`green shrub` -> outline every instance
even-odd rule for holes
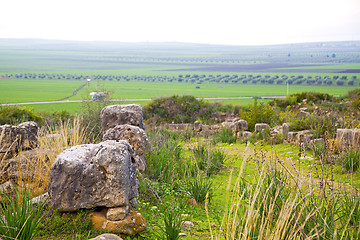
[[[0,106],[0,125],[8,124],[15,125],[22,123],[22,122],[31,121],[37,122],[39,124],[42,122],[43,118],[40,114],[34,112],[32,108],[16,106]]]
[[[148,136],[150,143],[152,147],[152,153],[146,155],[147,163],[147,167],[146,174],[150,179],[158,181],[170,183],[177,179],[180,179],[185,176],[191,174],[193,168],[191,167],[190,162],[185,159],[182,155],[183,149],[181,145],[181,134],[178,132],[170,131],[163,129],[152,131],[148,131]]]
[[[217,132],[214,133],[212,137],[212,144],[214,144],[214,145],[220,142],[225,143],[231,144],[232,143],[236,143],[237,137],[235,136],[230,128],[223,128],[221,131]]]
[[[344,153],[342,158],[343,166],[347,171],[351,171],[354,172],[359,168],[360,164],[360,151],[351,149],[352,150],[349,150]]]
[[[161,122],[188,123],[192,123],[198,118],[198,114],[202,108],[206,105],[204,101],[198,100],[193,96],[179,96],[175,95],[170,97],[164,98],[158,98],[153,100],[144,107],[144,118],[147,119],[153,118],[157,122]],[[212,113],[208,112],[206,113],[202,113],[209,116]]]
[[[212,182],[210,179],[199,176],[194,179],[188,182],[187,188],[190,195],[192,197],[196,200],[197,203],[204,203],[206,199],[208,199],[210,203],[212,196],[213,193],[212,188]]]
[[[210,176],[219,172],[226,158],[226,156],[224,152],[218,149],[210,150],[210,151],[203,145],[202,145],[195,147],[193,150],[194,156],[197,163],[198,168],[206,173],[207,176]]]
[[[167,240],[176,240],[180,238],[179,234],[181,231],[181,222],[182,224],[181,217],[181,213],[172,207],[171,209],[166,209],[162,214],[163,221],[164,225],[163,226],[159,225],[161,232],[159,235],[159,238]]]
[[[280,124],[280,117],[278,109],[262,102],[258,104],[256,99],[255,98],[254,104],[249,105],[248,111],[240,110],[239,114],[240,114],[241,118],[247,121],[249,130],[253,132],[256,123],[266,123],[272,126],[274,126],[278,124]]]
[[[40,223],[41,219],[41,212],[44,207],[45,203],[41,203],[36,206],[30,201],[30,192],[26,189],[20,190],[16,187],[14,193],[9,195],[3,193],[2,189],[0,190],[1,194],[2,205],[0,207],[0,237],[3,239],[15,239],[24,240],[33,239],[37,233],[37,227]]]
[[[175,95],[168,97],[161,97],[153,100],[143,107],[144,119],[145,119],[156,124],[160,124],[164,122],[171,123],[192,123],[197,120],[201,120],[201,121],[206,123],[210,123],[215,120],[215,116],[217,112],[236,113],[239,111],[239,107],[231,105],[224,105],[218,102],[214,103],[210,103],[200,99],[196,99],[196,97],[187,95],[182,96]]]
[[[172,142],[170,141],[163,145],[163,148],[153,151],[151,155],[147,155],[147,169],[146,174],[152,179],[159,181],[166,182],[170,182],[177,177],[179,177],[175,175],[181,174],[177,171],[181,166],[181,157],[182,147],[176,142]]]
[[[298,93],[287,96],[285,99],[275,99],[269,102],[269,104],[273,106],[277,106],[283,109],[287,108],[289,106],[293,106],[297,104],[302,102],[305,98],[306,99],[308,103],[314,103],[318,104],[324,101],[332,101],[334,100],[333,96],[330,95],[326,93],[308,92],[301,92],[303,93]]]
[[[318,138],[322,137],[326,132],[330,138],[334,138],[336,134],[336,131],[337,127],[341,124],[339,121],[339,117],[335,114],[328,115],[324,114],[320,114],[310,113],[306,118],[294,117],[288,122],[290,122],[290,126],[289,126],[291,131],[309,130],[313,130],[314,134],[314,138]]]
[[[340,216],[339,216],[343,223],[344,225],[348,222],[350,226],[354,228],[358,228],[360,223],[360,194],[359,190],[354,191],[356,192],[345,192],[342,194],[342,198],[343,202],[340,205],[341,210],[340,211]]]

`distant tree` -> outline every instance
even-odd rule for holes
[[[337,80],[336,83],[338,86],[343,86],[344,85],[344,81],[340,80]]]

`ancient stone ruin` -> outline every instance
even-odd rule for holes
[[[16,126],[8,125],[4,125],[0,126],[0,159],[8,158],[14,155],[18,152],[22,150],[26,150],[34,148],[37,146],[37,137],[38,127],[37,123],[33,122],[25,122]]]
[[[146,161],[145,154],[149,147],[149,141],[144,130],[142,107],[136,103],[128,105],[113,105],[104,108],[101,113],[101,120],[104,134],[103,141],[97,144],[86,144],[72,147],[58,155],[51,169],[51,175],[48,189],[51,205],[61,211],[75,211],[79,209],[97,209],[92,216],[94,227],[99,230],[107,230],[117,233],[134,234],[146,230],[146,222],[142,215],[133,210],[136,206],[138,195],[137,173],[143,173],[146,168]]]
[[[52,206],[62,211],[75,211],[79,209],[88,209],[97,207],[122,208],[125,215],[113,218],[116,220],[122,220],[128,212],[130,205],[136,207],[137,197],[136,167],[134,163],[135,154],[132,148],[127,141],[119,141],[109,140],[98,144],[86,144],[72,147],[59,154],[54,163],[51,170],[51,176],[48,189]]]
[[[337,129],[336,136],[336,138],[338,141],[341,149],[357,147],[359,147],[360,143],[360,129]]]
[[[0,126],[0,190],[4,188],[6,191],[10,191],[14,188],[14,183],[19,177],[24,180],[31,180],[32,177],[31,172],[26,170],[30,168],[36,168],[36,147],[38,143],[37,135],[38,133],[38,127],[36,122],[25,122],[16,126],[10,125],[4,125]]]

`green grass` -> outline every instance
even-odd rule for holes
[[[76,81],[54,80],[42,80],[10,79],[0,79],[0,103],[25,102],[50,101],[54,101],[59,100],[65,97],[72,95],[73,91],[85,83],[85,81]]]
[[[101,88],[105,88],[112,93],[111,97],[114,99],[133,99],[154,98],[162,96],[169,96],[174,94],[183,95],[192,95],[198,97],[242,97],[265,96],[280,96],[286,95],[286,85],[265,85],[222,83],[204,83],[199,85],[190,83],[166,82],[130,82],[104,81],[100,82]],[[82,85],[84,81],[54,80],[29,80],[7,79],[0,79],[0,102],[4,103],[19,102],[54,101],[72,95],[73,91]],[[295,85],[289,85],[289,94],[297,93],[307,91],[314,91],[328,93],[334,95],[342,95],[355,88],[346,86],[341,87],[335,86],[317,86]],[[74,97],[69,100],[79,100],[87,98],[87,93],[94,91],[98,88],[98,83],[94,82],[84,88]],[[196,89],[195,86],[200,86],[200,89]]]

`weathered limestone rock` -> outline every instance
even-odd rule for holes
[[[283,130],[282,126],[276,126],[270,129],[271,133],[276,134],[283,134]]]
[[[232,129],[233,130],[234,129],[236,124],[235,123],[235,122],[230,121],[226,121],[221,123],[222,127],[226,127]]]
[[[353,129],[353,145],[355,146],[359,146],[360,144],[360,129]]]
[[[237,118],[226,118],[224,122],[230,122],[234,123],[239,119]]]
[[[310,130],[305,130],[297,132],[296,139],[297,137],[296,141],[299,143],[307,142],[305,141],[308,140],[310,134],[311,135],[314,133]]]
[[[342,149],[351,147],[356,146],[358,146],[360,142],[360,129],[337,129],[336,136],[336,140],[337,138]]]
[[[137,198],[138,194],[137,189],[135,158],[135,152],[128,142],[123,140],[119,141],[109,140],[98,144],[87,144],[76,146],[66,150],[58,155],[51,169],[50,181],[48,187],[51,205],[61,211],[74,211],[81,208],[90,208],[102,206],[109,207],[120,207],[132,205],[136,207]]]
[[[122,238],[114,234],[113,234],[105,233],[107,234],[103,234],[98,236],[94,238],[88,239],[91,240],[123,240]]]
[[[168,126],[169,130],[182,131],[190,129],[192,130],[193,128],[193,124],[169,124]]]
[[[13,191],[14,191],[15,187],[14,188],[14,183],[10,180],[0,185],[0,193],[4,193],[7,194]]]
[[[10,159],[3,159],[0,163],[0,183],[1,183],[10,179],[17,180],[22,179],[20,180],[25,180],[29,181],[33,180],[34,176],[40,172],[47,172],[49,167],[45,164],[49,159],[43,149],[36,148],[31,150],[25,151],[21,151],[14,156]]]
[[[0,127],[0,159],[6,158],[7,157],[17,150],[18,144],[16,127],[9,125],[3,125],[1,126]]]
[[[252,134],[252,132],[246,131],[241,131],[237,133],[237,138],[241,139],[245,138],[243,139],[249,138]]]
[[[288,136],[289,130],[289,124],[287,123],[283,123],[282,128],[282,132],[283,136],[285,139],[286,141]]]
[[[268,124],[264,123],[256,123],[255,126],[255,132],[261,132],[265,130],[270,130],[270,128]]]
[[[248,126],[248,124],[246,120],[239,120],[235,123],[237,124],[238,131],[243,131],[247,130]]]
[[[100,212],[94,212],[91,217],[93,223],[93,227],[95,230],[104,231],[109,231],[115,233],[120,233],[129,235],[133,235],[141,232],[146,230],[147,226],[145,219],[141,214],[135,211],[130,210],[129,214],[128,215],[125,219],[118,221],[111,221],[107,219],[106,220],[105,212],[104,210]]]
[[[31,149],[37,146],[37,135],[38,127],[35,122],[25,122],[16,126],[8,125],[4,125],[0,126],[0,159],[4,159],[10,157],[15,153],[20,150],[24,150]]]
[[[127,206],[122,206],[124,207],[108,208],[106,214],[106,219],[112,221],[117,221],[122,220],[126,217],[129,212],[129,207]]]
[[[49,196],[48,192],[47,192],[43,194],[31,199],[31,201],[30,199],[31,203],[37,205],[35,204],[39,204],[47,202],[47,201],[49,197]]]
[[[287,137],[287,141],[290,142],[296,142],[297,137],[298,133],[299,132],[288,132]]]
[[[201,125],[199,121],[195,121],[194,124],[194,130],[200,132],[198,131],[202,131],[201,130],[202,123]]]
[[[116,127],[108,129],[103,136],[103,141],[110,140],[127,140],[132,147],[135,151],[136,155],[135,159],[136,165],[141,173],[144,173],[146,168],[146,159],[145,155],[150,149],[150,143],[144,130],[138,127],[126,124],[124,125],[117,125]]]
[[[311,130],[305,130],[297,132],[296,139],[296,143],[301,145],[303,147],[309,149],[310,142],[314,139],[313,131]]]
[[[17,132],[19,136],[19,143],[21,147],[22,150],[35,148],[37,145],[37,139],[38,127],[37,123],[33,122],[26,122],[19,124],[17,127]]]
[[[310,141],[308,146],[310,150],[316,151],[323,150],[325,146],[325,142],[323,138],[320,138],[311,140]]]
[[[191,221],[182,221],[181,223],[181,227],[189,230],[193,228],[194,227],[195,227],[194,223]]]
[[[130,125],[137,126],[145,130],[145,127],[143,121],[143,113],[142,108],[140,104],[131,104],[127,105],[113,105],[105,107],[101,112],[101,116],[102,128],[103,132],[105,132],[109,129],[114,127],[118,125],[128,124]]]
[[[299,114],[301,118],[307,118],[305,117],[309,116],[309,113],[305,111],[300,111],[300,113]]]

